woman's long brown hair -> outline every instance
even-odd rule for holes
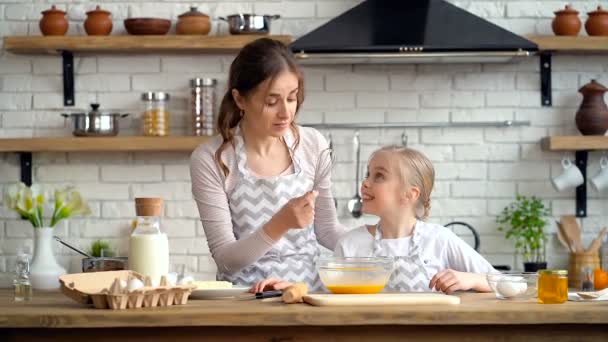
[[[215,153],[215,161],[221,168],[225,176],[229,175],[229,170],[222,160],[221,155],[228,145],[234,142],[233,130],[242,119],[240,111],[232,94],[232,90],[236,89],[240,95],[246,97],[259,85],[267,80],[271,80],[286,70],[293,73],[298,77],[298,86],[296,115],[304,99],[303,76],[294,57],[288,47],[278,41],[267,38],[262,38],[254,41],[242,48],[232,63],[230,68],[226,94],[224,96],[220,105],[218,119],[217,128],[223,139],[222,143]],[[291,128],[296,138],[293,148],[296,148],[299,143],[299,133],[294,122],[291,122]]]

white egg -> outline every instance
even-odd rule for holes
[[[123,290],[127,289],[127,282],[124,280],[120,280],[120,284],[121,290]]]
[[[128,283],[128,291],[130,292],[140,288],[144,286],[144,283],[140,280],[136,278],[132,278]]]
[[[523,278],[524,277],[504,277],[498,281],[496,289],[498,293],[504,297],[510,298],[515,297],[523,293],[527,290],[527,285]]]
[[[186,276],[184,277],[178,281],[178,285],[184,285],[195,282],[194,281],[194,278],[190,276]]]

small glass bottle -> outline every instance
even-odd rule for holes
[[[19,252],[17,257],[15,273],[16,273],[16,277],[13,282],[14,284],[14,301],[18,302],[23,301],[27,301],[31,300],[32,296],[32,287],[29,278],[30,268],[30,264],[29,255],[25,253]]]
[[[148,136],[168,136],[170,128],[169,121],[170,114],[169,109],[169,101],[170,97],[168,93],[164,92],[146,92],[141,95],[143,108],[142,119],[143,135]]]
[[[582,280],[581,285],[581,290],[584,291],[593,291],[594,289],[594,280],[593,269],[590,267],[585,267],[582,272],[581,277]]]
[[[568,271],[564,270],[539,270],[538,289],[538,301],[542,304],[554,304],[565,303],[568,299]]]
[[[216,102],[216,88],[217,80],[212,78],[196,78],[190,80],[191,90],[191,97],[189,105],[189,111],[191,115],[192,129],[193,136],[211,136],[215,134]]]

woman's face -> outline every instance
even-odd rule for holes
[[[297,107],[298,79],[294,73],[285,70],[272,80],[267,80],[258,85],[247,97],[243,97],[234,89],[232,93],[239,107],[244,113],[242,121],[247,127],[252,128],[258,135],[280,137],[286,133],[295,117]]]

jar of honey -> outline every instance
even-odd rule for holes
[[[169,125],[169,94],[164,92],[147,92],[142,94],[141,100],[142,98],[143,111],[142,115],[143,135],[148,136],[165,136],[169,135],[170,126]]]
[[[566,302],[568,299],[568,271],[564,270],[539,270],[538,287],[538,301],[542,304],[557,304]]]

